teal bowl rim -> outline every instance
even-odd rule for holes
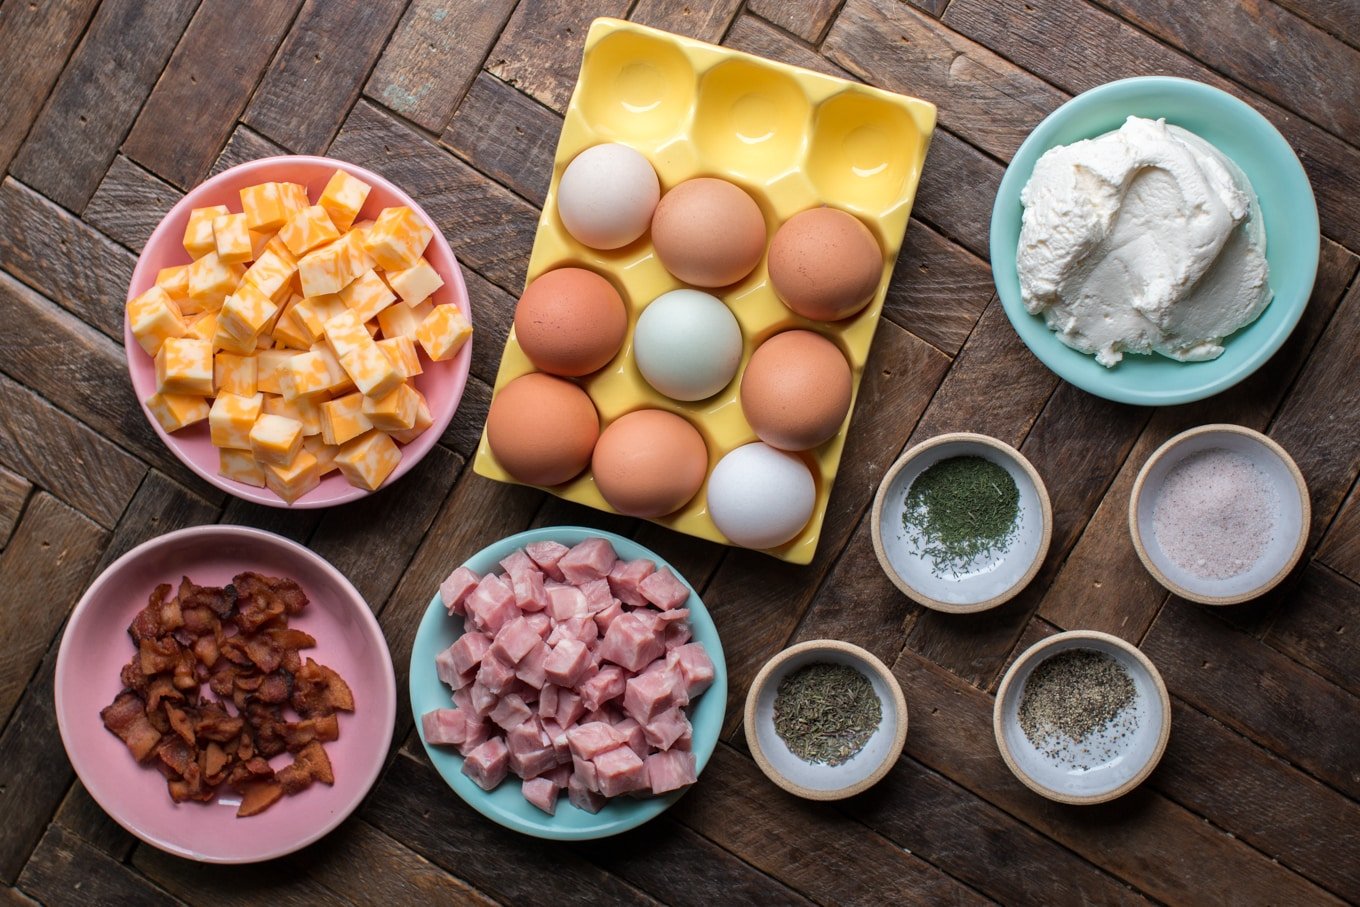
[[[1006,314],[1026,346],[1056,375],[1085,391],[1116,402],[1143,405],[1173,405],[1196,401],[1219,393],[1247,378],[1279,350],[1303,315],[1316,278],[1321,242],[1320,225],[1312,186],[1294,150],[1275,126],[1254,108],[1225,91],[1195,80],[1149,75],[1110,82],[1076,95],[1044,118],[1019,147],[1002,177],[993,208],[989,231],[989,250],[995,287]],[[1061,143],[1055,139],[1073,117],[1158,93],[1176,93],[1204,110],[1228,108],[1236,119],[1244,119],[1254,130],[1253,134],[1279,169],[1289,190],[1277,193],[1287,207],[1292,229],[1318,237],[1301,272],[1307,279],[1281,289],[1272,266],[1271,284],[1276,294],[1265,314],[1233,336],[1241,343],[1240,334],[1257,326],[1273,308],[1280,313],[1271,332],[1256,340],[1256,345],[1238,364],[1227,368],[1220,359],[1202,363],[1165,362],[1184,369],[1184,377],[1163,388],[1127,387],[1108,374],[1089,371],[1094,358],[1063,345],[1040,317],[1026,311],[1020,298],[1015,246],[1002,241],[1000,225],[1009,222],[1018,226],[1021,216],[1020,193],[1041,153]],[[1267,258],[1271,256],[1273,236],[1267,231]],[[1195,369],[1217,364],[1220,368],[1196,373]],[[1162,359],[1157,353],[1140,359]],[[1263,209],[1268,205],[1267,197],[1261,197]]]
[[[451,706],[449,691],[436,675],[433,656],[457,638],[451,627],[461,619],[449,616],[437,591],[422,617],[412,647],[409,676],[410,702],[417,732],[431,762],[449,787],[479,813],[504,827],[536,837],[555,840],[591,840],[610,836],[638,827],[665,811],[685,793],[684,789],[656,798],[636,799],[627,796],[613,798],[594,816],[560,799],[556,816],[548,816],[523,799],[513,774],[492,792],[484,791],[460,771],[464,760],[453,748],[430,745],[425,739],[420,715],[431,709]],[[694,587],[663,558],[635,541],[607,531],[577,526],[559,526],[528,530],[508,536],[482,549],[462,563],[482,576],[497,567],[502,558],[532,542],[552,540],[569,546],[594,536],[611,542],[617,554],[624,559],[646,558],[655,562],[658,568],[668,567],[691,591],[685,606],[691,609],[690,622],[694,640],[703,643],[715,667],[715,679],[690,712],[697,773],[701,774],[718,742],[725,714],[727,695],[727,669],[716,626]],[[580,815],[579,825],[569,826],[563,821],[564,809]]]

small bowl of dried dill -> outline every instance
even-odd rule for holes
[[[781,651],[763,666],[749,688],[744,715],[745,736],[755,761],[771,780],[791,794],[814,800],[837,800],[858,794],[878,782],[898,760],[905,741],[908,719],[906,703],[900,687],[888,667],[868,650],[838,640],[810,640]]]
[[[1016,449],[990,436],[972,433],[951,433],[934,437],[912,447],[888,470],[878,488],[871,514],[873,542],[878,561],[891,581],[908,597],[930,609],[955,613],[969,613],[996,607],[1017,595],[1036,574],[1048,550],[1052,529],[1052,509],[1044,482],[1030,462]]]

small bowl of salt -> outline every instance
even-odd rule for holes
[[[1137,478],[1130,499],[1129,520],[1132,539],[1140,559],[1158,582],[1180,597],[1207,605],[1230,605],[1256,598],[1278,585],[1298,563],[1306,543],[1312,513],[1307,485],[1295,462],[1281,446],[1262,433],[1234,424],[1211,424],[1193,428],[1168,440],[1148,459]]]

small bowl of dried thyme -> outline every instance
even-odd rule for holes
[[[1137,787],[1158,765],[1170,735],[1171,710],[1167,689],[1156,667],[1137,647],[1111,634],[1082,630],[1059,633],[1041,640],[1022,653],[1005,673],[996,696],[993,720],[995,737],[1005,763],[1021,782],[1042,796],[1063,803],[1080,805],[1102,803],[1121,796]]]
[[[744,711],[745,736],[755,761],[770,779],[789,793],[813,800],[838,800],[858,794],[880,781],[897,761],[905,741],[908,719],[906,703],[898,682],[883,661],[859,646],[835,640],[810,640],[781,651],[763,666],[749,688]]]
[[[941,435],[912,446],[890,467],[879,486],[871,512],[872,538],[878,561],[891,581],[907,596],[926,607],[943,612],[968,613],[994,608],[1016,596],[1038,572],[1050,545],[1053,517],[1046,486],[1035,468],[1018,450],[988,435],[961,432]]]

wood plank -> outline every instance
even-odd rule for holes
[[[495,381],[504,347],[513,319],[519,294],[513,294],[490,282],[474,271],[463,268],[463,276],[472,309],[472,318],[475,334],[470,372],[488,385]],[[480,430],[480,422],[475,427]]]
[[[601,511],[545,493],[540,506],[527,528],[541,528],[555,526],[585,526],[610,532],[630,538],[636,530],[639,521],[633,518]]]
[[[1360,736],[1360,705],[1356,698],[1263,643],[1231,627],[1201,607],[1173,598],[1154,622],[1141,647],[1159,668],[1171,692],[1353,798],[1360,792],[1360,763],[1353,758]]]
[[[817,901],[841,904],[983,904],[986,899],[954,878],[846,816],[835,805],[799,799],[772,786],[750,758],[719,743],[694,790],[672,807],[677,819],[763,871]]]
[[[220,513],[218,505],[202,498],[156,470],[151,469],[140,486],[101,554],[96,569],[100,572],[118,558],[138,545],[160,535],[180,529],[214,522]]]
[[[844,70],[809,46],[796,40],[784,31],[771,25],[767,19],[752,14],[754,4],[748,2],[748,9],[734,21],[722,43],[728,47],[836,77],[859,81],[858,77]],[[788,7],[792,10],[804,8],[800,7]]]
[[[467,459],[471,459],[475,454],[489,407],[492,394],[491,385],[470,373],[456,413],[449,427],[439,441]]]
[[[287,150],[270,141],[244,125],[238,125],[233,131],[225,146],[214,163],[209,175],[215,175],[240,164],[259,159],[286,154]]]
[[[24,889],[46,903],[169,905],[182,903],[129,868],[105,855],[62,827],[54,825],[47,831],[19,880]]]
[[[1360,52],[1274,3],[1238,4],[1199,0],[1189,3],[1178,0],[1098,0],[1103,6],[1229,77],[1309,119],[1349,142],[1360,128],[1360,110],[1355,105],[1335,103],[1337,98],[1360,96]],[[1259,52],[1264,45],[1272,48],[1270,53]]]
[[[199,0],[179,0],[150,4],[134,0],[108,0],[102,3],[10,167],[11,173],[63,207],[79,213],[95,191],[195,9]]]
[[[132,853],[130,864],[140,875],[186,903],[210,903],[233,907],[249,907],[266,900],[281,907],[305,907],[318,904],[349,904],[353,903],[295,866],[295,857],[252,864],[229,866],[198,863],[168,854],[148,845],[139,843]],[[324,840],[302,851],[315,859],[324,859],[327,844]]]
[[[95,802],[78,778],[71,786],[53,818],[54,823],[71,832],[99,851],[121,863],[130,853],[138,840],[119,825]]]
[[[1280,608],[1264,637],[1266,643],[1290,656],[1355,695],[1360,695],[1360,649],[1353,641],[1360,628],[1360,584],[1314,561],[1305,568],[1298,584]]]
[[[317,510],[296,510],[280,507],[270,507],[230,497],[222,514],[221,523],[249,526],[278,534],[297,542],[305,544],[320,522],[324,512]]]
[[[1333,569],[1360,583],[1360,482],[1356,483],[1319,547],[1317,557]]]
[[[0,467],[0,548],[7,544],[18,522],[32,488],[32,484],[25,478]]]
[[[523,0],[508,20],[486,62],[487,71],[560,113],[564,113],[575,84],[585,40],[591,21],[600,16],[624,17],[629,4],[626,0]]]
[[[183,193],[121,154],[116,157],[84,212],[83,219],[114,240],[139,254],[155,228],[173,205],[181,199]]]
[[[912,757],[1156,899],[1171,903],[1196,902],[1207,892],[1249,892],[1262,903],[1320,903],[1332,901],[1321,889],[1201,818],[1167,800],[1146,786],[1110,803],[1078,809],[1042,799],[1014,778],[997,751],[992,730],[993,697],[907,650],[892,668],[912,709],[912,724],[905,750]]]
[[[543,897],[543,878],[553,879],[553,903],[562,905],[653,904],[653,899],[562,847],[548,847],[489,822],[452,794],[432,767],[400,753],[359,814],[392,838],[399,840],[433,863],[459,875],[490,896],[509,903],[528,903]]]
[[[194,16],[122,147],[126,155],[181,189],[188,190],[202,180],[230,135],[235,121],[243,110],[296,13],[301,0],[239,0],[227,4],[205,3]],[[230,55],[221,53],[224,35],[232,35]]]
[[[741,0],[640,0],[633,7],[628,16],[631,21],[711,43],[719,43],[741,7]]]
[[[1043,599],[1039,613],[1058,627],[1102,630],[1138,643],[1166,599],[1166,590],[1146,571],[1133,547],[1128,528],[1128,505],[1134,482],[1147,459],[1165,440],[1196,425],[1214,422],[1231,422],[1262,430],[1288,390],[1335,311],[1342,293],[1356,272],[1357,258],[1329,241],[1324,241],[1317,282],[1303,318],[1281,351],[1250,378],[1226,392],[1197,403],[1157,410],[1120,470],[1102,502]]]
[[[8,907],[40,907],[39,903],[20,890],[7,885],[0,884],[0,902]]]
[[[1290,10],[1338,38],[1354,47],[1360,47],[1360,5],[1330,0],[1274,0],[1278,5]]]
[[[8,177],[0,185],[0,204],[7,216],[0,219],[0,264],[10,273],[116,341],[122,342],[124,316],[123,311],[135,261],[135,257],[34,191]]]
[[[811,44],[817,44],[825,34],[844,0],[814,0],[801,4],[790,4],[781,0],[748,0],[747,9],[773,24]]]
[[[539,207],[543,205],[552,178],[554,157],[563,117],[492,75],[480,73],[474,81],[440,141],[475,167]]]
[[[515,4],[515,0],[412,0],[365,86],[363,94],[429,131],[441,132],[462,100]]]
[[[0,638],[6,642],[0,653],[0,723],[9,718],[64,619],[84,591],[108,534],[92,521],[45,492],[38,493],[26,510],[13,539],[0,556],[0,576],[6,577],[3,604],[0,608]]]
[[[308,871],[323,878],[329,888],[360,904],[374,905],[423,903],[493,906],[495,902],[460,878],[426,860],[414,851],[361,819],[351,819],[336,830],[326,841],[329,859],[322,864],[311,866],[304,853],[295,861],[308,866]],[[382,872],[374,873],[373,867],[381,867]]]
[[[7,377],[0,376],[0,461],[29,479],[104,527],[109,529],[117,522],[147,471],[146,465],[103,436],[93,431]]]
[[[957,355],[995,291],[989,265],[921,222],[913,220],[909,227],[884,300],[883,315],[950,356]]]
[[[311,1],[304,3],[278,52],[251,99],[242,121],[297,154],[322,154],[357,98],[365,81],[403,11],[403,3],[352,4]]]
[[[538,216],[537,210],[507,190],[486,179],[474,169],[363,100],[356,105],[330,150],[330,155],[374,169],[408,191],[443,231],[460,263],[476,271],[515,295],[521,290]]]
[[[73,0],[66,3],[38,4],[11,3],[0,6],[0,70],[6,77],[6,103],[0,107],[0,172],[4,172],[38,114],[98,4],[98,0]]]

